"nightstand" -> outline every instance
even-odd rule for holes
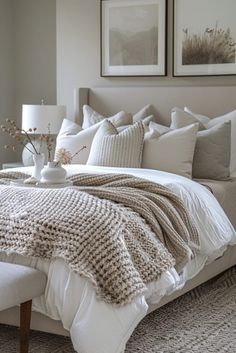
[[[24,166],[22,162],[14,162],[10,163],[3,163],[2,165],[2,169],[17,168],[22,167]]]

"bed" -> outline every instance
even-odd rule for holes
[[[11,255],[10,261],[17,262],[39,268],[48,274],[50,281],[53,277],[54,288],[48,287],[46,293],[47,301],[43,298],[35,299],[32,323],[32,328],[49,332],[68,335],[69,331],[75,348],[78,352],[93,353],[120,353],[124,351],[125,344],[137,324],[145,315],[211,278],[230,267],[236,264],[235,205],[236,181],[216,182],[205,180],[192,181],[182,177],[168,173],[147,170],[127,169],[114,169],[110,168],[72,165],[68,169],[69,175],[78,171],[88,173],[106,173],[111,172],[126,173],[162,183],[177,193],[181,194],[177,185],[184,189],[187,196],[185,201],[195,215],[199,215],[203,206],[197,203],[192,207],[190,200],[195,197],[205,199],[204,211],[199,219],[199,225],[202,229],[202,234],[212,235],[211,222],[214,218],[219,220],[213,243],[210,239],[203,241],[204,249],[197,259],[193,260],[180,276],[176,277],[176,273],[171,271],[157,283],[149,286],[146,295],[138,298],[128,308],[111,308],[97,300],[91,285],[83,278],[74,280],[75,275],[59,259],[51,266],[47,263],[32,259],[27,259],[17,255]],[[122,108],[132,112],[136,111],[149,102],[154,104],[154,108],[160,117],[160,122],[168,125],[170,118],[170,111],[173,106],[183,106],[187,104],[197,110],[200,105],[202,111],[214,115],[219,115],[234,108],[230,95],[236,93],[235,87],[194,87],[176,88],[146,87],[142,88],[116,88],[76,89],[74,93],[74,103],[75,121],[81,124],[81,111],[83,104],[88,104],[101,113],[108,115],[116,113]],[[0,323],[15,324],[15,309],[0,313]],[[76,291],[81,301],[71,304],[71,299]],[[5,261],[10,259],[5,254],[1,254],[1,260]],[[30,168],[24,168],[24,172],[30,172]],[[58,298],[55,297],[55,291],[60,294]],[[89,334],[92,339],[85,339]],[[209,108],[211,100],[214,105]],[[198,103],[194,100],[198,95]],[[97,325],[98,319],[100,324],[98,329]],[[207,209],[209,214],[204,214]],[[220,101],[215,97],[221,97]],[[165,99],[168,94],[168,100]]]

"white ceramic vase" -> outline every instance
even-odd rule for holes
[[[41,176],[41,172],[44,166],[44,163],[45,157],[43,153],[41,154],[33,154],[33,158],[34,166],[32,176],[33,177],[38,180],[40,180]]]
[[[66,170],[62,167],[60,163],[56,162],[48,162],[48,164],[42,169],[41,173],[41,177],[40,181],[41,183],[52,184],[59,184],[66,183]]]

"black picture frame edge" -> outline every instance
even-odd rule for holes
[[[137,78],[142,77],[147,77],[149,78],[154,77],[152,78],[159,77],[166,77],[167,75],[167,63],[168,47],[167,49],[168,41],[168,0],[163,0],[165,5],[165,26],[164,30],[165,38],[164,42],[165,46],[164,53],[164,74],[160,75],[109,75],[103,74],[103,52],[102,47],[103,49],[102,32],[103,29],[102,24],[102,3],[110,0],[100,0],[100,77],[107,78],[124,78],[129,77],[127,78],[133,77]]]

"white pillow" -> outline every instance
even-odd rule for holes
[[[123,119],[123,116],[127,116],[128,121],[132,121],[132,115],[129,113],[122,111],[110,117],[106,117],[100,114],[94,110],[89,106],[88,105],[84,105],[83,108],[83,121],[82,128],[85,129],[86,129],[97,123],[102,121],[102,120],[110,118],[115,120],[117,122],[120,118]]]
[[[204,130],[205,128],[205,127],[197,117],[198,116],[193,116],[192,114],[185,111],[179,108],[176,107],[172,109],[171,114],[171,124],[170,128],[173,129],[178,129],[186,126],[191,124],[198,123],[199,125],[199,130]]]
[[[204,115],[193,112],[192,110],[187,107],[184,107],[184,111],[192,115],[200,122],[204,125],[208,123],[211,119],[208,117]]]
[[[151,105],[149,104],[148,104],[136,113],[133,116],[133,123],[143,120],[147,117],[148,117],[152,116],[152,120],[155,121],[153,114],[153,110]]]
[[[58,134],[58,137],[62,135],[72,135],[76,134],[81,131],[83,130],[81,126],[68,119],[63,119],[63,121],[60,130]]]
[[[154,116],[152,115],[151,115],[147,117],[142,120],[141,120],[144,126],[144,128],[145,132],[149,131],[149,123],[154,120]],[[133,125],[124,125],[117,128],[117,129],[119,133],[129,127]]]
[[[144,134],[144,127],[142,122],[135,123],[121,132],[119,133],[113,124],[109,121],[105,120],[100,127],[97,132],[94,138],[87,163],[89,165],[107,166],[114,167],[121,167],[140,168],[141,164]]]
[[[158,124],[151,122],[149,126],[151,130],[145,134],[144,143],[142,163],[142,168],[154,169],[168,172],[184,176],[188,178],[192,178],[192,165],[195,146],[198,128],[198,124],[193,124],[189,126],[167,132],[162,135],[160,133]]]
[[[97,123],[102,121],[107,118],[94,110],[89,106],[84,104],[83,109],[83,121],[82,128],[84,129],[88,128]],[[155,120],[153,115],[152,114],[152,106],[150,105],[146,105],[146,106],[132,116],[132,114],[130,113],[123,112],[123,113],[128,115],[132,120],[133,123],[136,122],[143,120],[148,117],[152,116],[152,120],[154,121]],[[117,115],[117,114],[113,116],[111,117],[116,117]]]
[[[56,151],[61,148],[65,148],[66,150],[70,151],[73,156],[84,144],[86,148],[73,158],[72,163],[75,164],[79,163],[80,164],[86,164],[89,154],[92,142],[95,135],[97,131],[101,125],[103,121],[100,122],[84,130],[77,124],[67,119],[64,119],[63,123],[57,138],[56,147]],[[120,112],[120,113],[108,119],[110,121],[117,127],[124,125],[132,124],[132,116]]]

